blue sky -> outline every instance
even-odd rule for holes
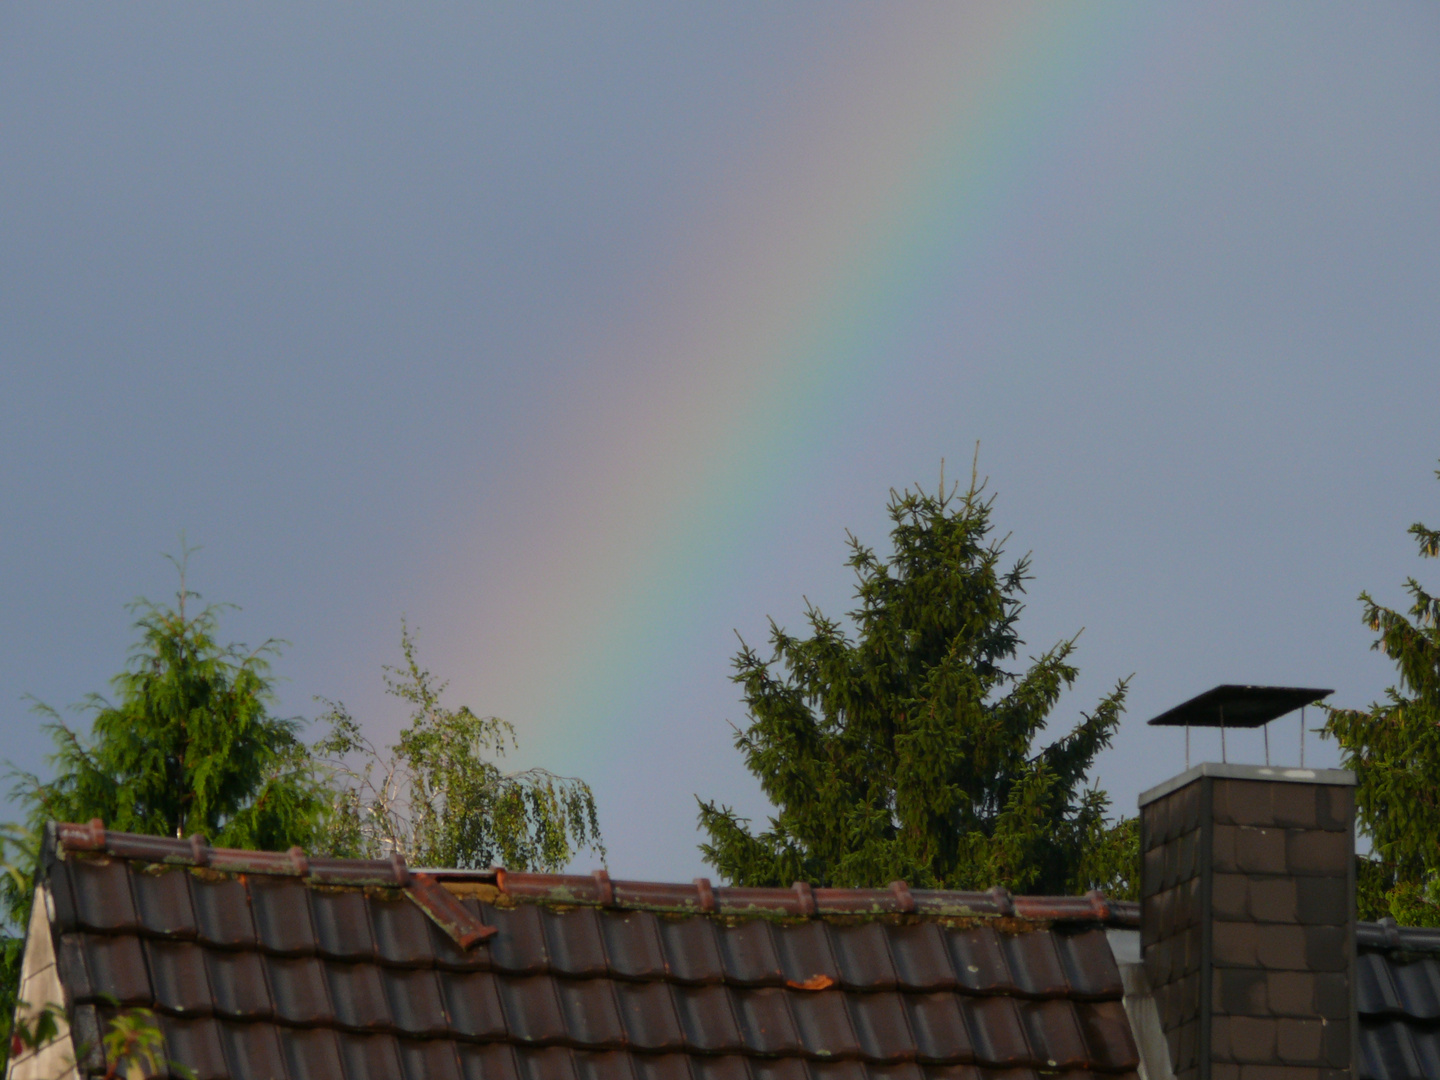
[[[883,544],[886,490],[967,465],[977,440],[1011,550],[1035,559],[1024,637],[1035,652],[1081,628],[1081,682],[1056,715],[1059,726],[1132,672],[1131,713],[1097,775],[1121,808],[1181,766],[1179,735],[1145,730],[1143,719],[1220,681],[1334,686],[1341,704],[1365,704],[1391,681],[1358,619],[1361,588],[1399,604],[1404,577],[1429,574],[1403,530],[1418,517],[1439,522],[1440,282],[1440,17],[1433,6],[1196,5],[1161,16],[1142,6],[1098,5],[1073,29],[1044,8],[975,8],[961,20],[917,4],[469,9],[10,5],[0,21],[0,699],[10,760],[39,769],[45,748],[25,695],[62,706],[106,686],[132,642],[125,602],[173,590],[165,553],[194,542],[193,584],[209,599],[239,603],[224,629],[239,641],[284,637],[282,711],[313,717],[315,695],[345,699],[383,740],[400,720],[381,695],[380,664],[395,660],[402,615],[419,627],[422,655],[460,700],[517,724],[521,763],[582,775],[595,786],[615,874],[686,879],[700,872],[693,795],[765,811],[728,740],[744,714],[727,677],[736,634],[761,639],[767,615],[795,627],[805,598],[845,611],[844,529]],[[664,349],[672,331],[708,341],[692,297],[714,294],[715,341],[753,320],[744,275],[787,258],[786,214],[801,210],[814,247],[856,223],[825,211],[847,168],[862,187],[887,130],[929,107],[912,89],[943,92],[952,62],[957,81],[975,72],[981,126],[990,85],[1024,97],[1027,121],[999,154],[975,158],[992,180],[973,233],[893,282],[873,310],[889,329],[853,354],[851,375],[771,412],[722,409],[698,455],[730,479],[691,493],[715,525],[704,542],[665,548],[643,510],[665,500],[665,459],[685,438],[648,429],[662,405],[689,417],[699,387],[762,363],[734,347],[684,367]],[[642,596],[653,631],[608,619],[613,596]],[[646,595],[651,548],[673,577]],[[586,544],[592,506],[614,509]]]

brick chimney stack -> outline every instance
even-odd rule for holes
[[[1141,945],[1145,969],[1166,1036],[1176,1080],[1353,1080],[1356,1039],[1354,1027],[1355,910],[1353,774],[1345,770],[1312,770],[1204,763],[1140,796],[1142,868]]]

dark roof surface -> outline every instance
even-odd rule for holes
[[[725,889],[707,884],[664,886],[591,877],[430,872],[467,917],[459,922],[396,860],[385,864],[305,859],[303,855],[225,852],[195,843],[108,833],[93,826],[60,826],[51,833],[47,876],[54,900],[53,932],[78,1041],[93,1040],[114,1005],[149,1007],[159,1015],[170,1056],[194,1069],[200,1080],[221,1076],[521,1080],[965,1080],[1045,1074],[1132,1073],[1138,1062],[1104,925],[1135,925],[1135,908],[1102,898],[1011,898],[1007,893],[932,893],[919,890]]]
[[[1225,684],[1213,688],[1147,721],[1150,726],[1197,726],[1242,728],[1261,726],[1296,709],[1316,702],[1333,693],[1330,689]]]
[[[1362,1080],[1433,1080],[1440,1077],[1440,929],[1397,928],[1391,919],[1378,924],[1360,924],[1357,929],[1357,981],[1356,994],[1360,1035],[1359,1069]]]

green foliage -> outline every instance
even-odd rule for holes
[[[921,887],[982,888],[1001,883],[1016,891],[1058,893],[1105,887],[1118,896],[1132,896],[1138,876],[1138,841],[1133,822],[1110,823],[1106,794],[1082,785],[1097,753],[1109,744],[1124,706],[1124,680],[1067,734],[1041,750],[1034,745],[1061,693],[1079,674],[1070,661],[1076,639],[1063,641],[1018,673],[1011,666],[1021,643],[1017,630],[1029,559],[1002,571],[1003,542],[990,538],[992,502],[973,475],[969,489],[957,499],[958,486],[890,493],[892,554],[885,561],[851,535],[849,565],[858,576],[852,638],[841,623],[808,606],[809,637],[795,637],[771,622],[772,658],[764,659],[743,642],[734,665],[751,721],[735,742],[778,813],[758,836],[728,807],[701,800],[702,852],[725,878],[740,884],[781,885],[797,880],[833,886],[877,886],[899,878]]]
[[[273,693],[267,658],[277,653],[277,643],[269,640],[254,652],[237,645],[220,646],[216,639],[220,607],[210,605],[191,615],[186,605],[200,597],[185,587],[183,562],[177,562],[182,577],[175,608],[139,601],[132,605],[140,635],[127,670],[113,680],[115,703],[93,694],[82,707],[94,715],[88,739],[69,727],[54,708],[36,704],[57,749],[49,759],[56,777],[48,782],[21,772],[15,794],[29,806],[34,826],[46,820],[83,821],[97,817],[116,830],[170,836],[203,833],[216,845],[264,849],[309,845],[329,804],[312,768],[308,750],[298,736],[299,721],[272,717]]]
[[[417,865],[483,868],[498,863],[513,869],[556,870],[566,865],[579,849],[590,848],[605,858],[592,790],[581,780],[557,776],[540,768],[506,774],[496,762],[514,742],[513,727],[499,718],[478,716],[467,707],[448,709],[440,700],[445,688],[418,662],[414,637],[402,622],[402,666],[385,668],[386,691],[410,706],[409,725],[401,731],[399,742],[383,755],[363,736],[360,726],[341,703],[328,703],[329,734],[315,749],[329,766],[340,794],[330,821],[328,847],[336,852],[371,858],[395,850]]]
[[[18,825],[0,826],[0,928],[0,1072],[4,1068],[17,1037],[22,1047],[32,1045],[28,1040],[39,1030],[43,1036],[43,1019],[16,1024],[17,1008],[25,1005],[18,998],[23,952],[33,890],[33,875],[38,856],[38,844],[34,833]]]
[[[187,1067],[166,1059],[164,1036],[153,1013],[148,1009],[132,1008],[117,1015],[110,1021],[101,1041],[107,1067],[103,1080],[122,1077],[126,1080],[136,1080],[158,1074],[163,1064],[176,1075],[193,1076],[193,1072]]]
[[[1358,823],[1372,843],[1372,858],[1359,860],[1360,918],[1373,919],[1388,915],[1405,925],[1440,926],[1440,601],[1411,576],[1405,584],[1412,603],[1404,613],[1380,605],[1366,592],[1360,594],[1365,625],[1378,634],[1371,648],[1384,653],[1396,666],[1400,683],[1388,689],[1384,701],[1373,703],[1368,710],[1329,709],[1324,734],[1340,743],[1343,764],[1357,775],[1356,802]],[[1440,532],[1417,522],[1409,528],[1423,559],[1440,557]]]
[[[57,1003],[47,1003],[32,1009],[30,1003],[22,1000],[11,1001],[12,1014],[6,1040],[6,1055],[0,1065],[8,1063],[8,1058],[41,1048],[57,1037],[60,1031],[59,1024],[64,1017],[64,1009]]]

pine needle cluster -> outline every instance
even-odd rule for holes
[[[846,624],[808,606],[809,636],[794,636],[772,622],[768,660],[744,643],[734,662],[750,721],[734,741],[777,812],[759,834],[729,806],[700,800],[703,856],[729,881],[750,885],[785,885],[798,880],[826,886],[873,887],[901,878],[918,887],[975,889],[1002,884],[1018,892],[1065,894],[1100,886],[1119,898],[1134,894],[1139,844],[1133,821],[1110,821],[1106,793],[1085,784],[1096,755],[1110,743],[1124,707],[1124,679],[1066,734],[1042,748],[1036,745],[1059,698],[1077,677],[1072,637],[1018,669],[1019,623],[1029,558],[1002,569],[1003,541],[991,537],[993,500],[973,475],[963,495],[956,486],[890,492],[891,554],[885,559],[849,535],[858,606]]]
[[[1411,601],[1408,611],[1397,611],[1377,603],[1367,591],[1360,594],[1365,626],[1378,635],[1371,647],[1393,661],[1400,681],[1367,710],[1330,709],[1323,731],[1340,745],[1343,765],[1357,773],[1356,807],[1359,826],[1372,843],[1372,856],[1358,860],[1357,889],[1361,920],[1391,916],[1405,925],[1440,925],[1440,600],[1411,576],[1405,586]],[[1422,559],[1440,558],[1440,532],[1418,522],[1409,527]]]

